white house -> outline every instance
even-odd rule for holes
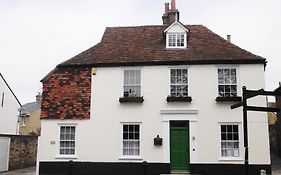
[[[264,75],[265,59],[242,49],[217,35],[202,25],[183,25],[179,20],[179,12],[175,6],[175,0],[172,0],[171,7],[166,3],[163,18],[163,25],[123,27],[110,27],[106,29],[100,43],[65,62],[60,64],[42,80],[43,86],[43,96],[41,113],[42,125],[38,159],[39,174],[63,174],[71,171],[74,174],[125,175],[138,175],[145,174],[154,175],[176,173],[207,174],[221,174],[236,175],[244,173],[244,157],[242,115],[242,109],[231,110],[230,105],[241,100],[241,87],[246,86],[250,89],[258,89],[263,88],[265,84]],[[263,113],[249,112],[248,117],[249,151],[249,174],[258,174],[261,169],[271,171],[270,162],[267,115]],[[265,99],[261,98],[250,99],[248,104],[266,105]]]
[[[21,107],[21,104],[16,96],[10,87],[7,82],[4,78],[0,72],[0,134],[12,134],[16,135],[18,132],[18,108]]]
[[[9,162],[10,139],[7,135],[14,135],[18,134],[18,108],[21,107],[21,104],[8,84],[1,73],[0,74],[0,172],[6,171],[8,170]]]

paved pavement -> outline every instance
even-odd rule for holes
[[[17,170],[6,172],[0,173],[0,175],[35,175],[36,173],[35,174],[36,170],[36,167],[34,166],[35,167],[31,167],[23,169]],[[272,175],[281,175],[281,158],[277,157],[273,155],[271,156],[272,164]]]
[[[31,167],[17,170],[11,171],[0,173],[0,175],[35,175],[36,173],[35,174],[36,170],[36,167],[34,166],[35,167]]]

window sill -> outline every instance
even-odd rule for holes
[[[236,96],[238,97],[218,97],[216,98],[216,102],[241,102],[242,101],[242,97]]]
[[[119,97],[119,102],[122,103],[143,103],[144,100],[143,97],[121,97],[120,99]]]
[[[243,161],[245,160],[241,157],[221,157],[217,160],[222,161]]]
[[[59,155],[55,156],[55,159],[77,159],[77,156],[75,155]]]
[[[186,49],[188,47],[184,46],[180,46],[182,47],[178,46],[176,47],[166,46],[167,51],[168,50],[179,49]]]
[[[121,156],[120,155],[119,160],[143,160],[143,158],[139,156]]]
[[[168,96],[166,100],[168,101],[166,102],[191,102],[192,100],[192,98],[190,97],[174,97]]]

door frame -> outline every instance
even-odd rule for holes
[[[190,164],[198,162],[197,157],[197,118],[198,110],[162,110],[160,111],[162,118],[162,122],[163,146],[162,144],[163,152],[163,158],[162,162],[170,164],[170,121],[189,121],[189,131],[190,139],[189,137],[190,145],[190,151],[189,149],[190,155]]]

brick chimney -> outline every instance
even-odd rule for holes
[[[179,18],[179,12],[177,8],[176,10],[176,0],[171,0],[171,7],[170,9],[169,3],[165,3],[165,12],[163,16],[162,15],[163,25],[169,25],[173,23],[173,22],[177,20],[178,22]]]

